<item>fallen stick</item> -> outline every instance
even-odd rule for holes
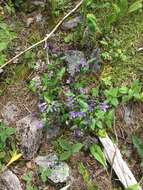
[[[104,151],[106,158],[111,165],[112,163],[112,167],[114,170],[119,179],[126,189],[138,183],[135,178],[128,166],[126,162],[123,159],[119,149],[118,148],[116,144],[115,145],[107,135],[105,138],[99,138],[104,148]],[[142,190],[142,189],[139,185],[138,190]]]
[[[46,34],[46,37],[38,42],[27,48],[12,58],[0,67],[0,70],[15,60],[22,55],[28,51],[29,51],[41,44],[47,41],[54,33],[66,19],[78,9],[82,4],[84,0],[82,0],[73,8],[75,9],[73,9],[63,17],[53,29],[49,34]]]

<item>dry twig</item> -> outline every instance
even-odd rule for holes
[[[81,0],[72,10],[63,17],[53,29],[49,34],[46,34],[46,37],[40,41],[27,48],[12,58],[0,67],[1,70],[3,68],[12,62],[16,59],[18,58],[25,53],[31,50],[41,44],[47,41],[55,32],[66,19],[72,14],[82,5],[83,1],[84,0]]]

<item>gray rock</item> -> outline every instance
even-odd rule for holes
[[[14,173],[9,170],[7,170],[3,172],[0,176],[0,190],[22,190],[19,179],[18,178]]]
[[[19,109],[16,105],[11,102],[8,102],[4,107],[1,112],[1,114],[3,118],[3,122],[7,125],[15,123],[18,119],[18,116],[20,116],[20,112],[21,113]]]
[[[88,60],[89,65],[89,69],[93,72],[98,73],[101,71],[101,62],[100,53],[100,49],[98,48],[95,49],[94,48],[91,54],[89,62]]]
[[[45,7],[47,2],[46,1],[48,0],[34,0],[30,3],[34,6],[35,6],[43,8]]]
[[[60,127],[56,125],[51,125],[53,126],[48,127],[47,132],[47,140],[49,141],[58,136],[60,131]]]
[[[69,20],[70,21],[64,22],[62,26],[64,30],[70,30],[76,28],[81,21],[82,20],[80,16],[78,16],[74,18]]]
[[[17,134],[19,138],[21,146],[21,150],[25,159],[31,159],[35,154],[39,148],[41,142],[43,127],[43,125],[41,121],[35,117],[31,116],[33,115],[29,115],[24,118],[16,122],[17,130]]]
[[[88,64],[87,63],[83,52],[74,50],[70,50],[66,52],[65,55],[65,61],[67,62],[68,70],[69,74],[72,76],[74,76],[76,72],[79,72],[81,67],[83,68],[84,67],[88,68]]]
[[[70,179],[70,169],[68,165],[67,164],[67,163],[59,161],[57,156],[54,154],[50,154],[46,156],[39,156],[35,159],[35,163],[39,166],[44,168],[45,169],[50,169],[51,171],[51,173],[49,177],[48,178],[53,182],[57,184],[57,183],[61,183],[66,182]]]

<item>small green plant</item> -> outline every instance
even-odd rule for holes
[[[34,53],[30,51],[26,53],[25,54],[23,58],[23,62],[24,60],[25,64],[27,64],[30,69],[33,69],[34,68],[35,60],[35,53]]]
[[[58,142],[59,147],[61,148],[61,152],[59,156],[60,158],[60,160],[66,160],[68,159],[73,155],[81,150],[83,146],[83,144],[79,143],[72,144],[68,141],[65,139],[59,139]]]
[[[9,15],[10,14],[11,15],[15,13],[15,10],[14,5],[11,0],[8,0],[5,4],[5,8]]]
[[[4,151],[6,147],[6,143],[7,141],[11,136],[12,135],[15,133],[15,129],[13,128],[7,127],[2,123],[0,121],[0,151]]]
[[[136,185],[133,185],[127,188],[126,190],[139,190],[140,189],[138,184],[134,184]]]
[[[37,190],[39,189],[30,183],[32,183],[33,173],[31,170],[30,172],[29,172],[22,176],[22,178],[26,183],[26,189],[24,190]]]
[[[63,12],[65,4],[67,1],[68,0],[50,0],[51,7],[51,11],[52,15],[56,16],[59,15],[61,9]]]
[[[100,42],[103,48],[104,48],[104,52],[101,55],[102,59],[106,61],[114,62],[119,61],[126,61],[128,58],[128,56],[127,56],[125,51],[121,48],[121,42],[116,39],[115,38],[112,42],[108,40],[102,39]]]
[[[3,65],[6,60],[6,53],[5,53],[8,47],[8,46],[12,40],[16,38],[16,33],[12,31],[12,30],[7,24],[2,21],[0,21],[0,66]]]
[[[129,14],[134,12],[142,8],[142,0],[137,0],[131,4],[129,4],[128,0],[121,0],[117,1],[117,3],[112,3],[111,6],[111,12],[107,17],[107,21],[106,19],[107,26],[110,26],[114,23],[116,23],[122,18]]]
[[[94,158],[95,158],[106,170],[107,166],[106,160],[104,154],[99,145],[95,144],[93,144],[92,146],[91,144],[90,151],[91,153]]]
[[[80,163],[78,168],[79,172],[82,176],[85,184],[86,184],[87,188],[87,190],[98,190],[98,187],[95,187],[95,185],[93,185],[92,180],[91,182],[90,176],[88,171],[84,165],[83,163]]]
[[[51,174],[51,170],[50,169],[46,169],[42,167],[40,167],[39,171],[40,177],[43,183],[44,182],[45,183],[48,179],[48,178]]]
[[[132,138],[133,144],[136,149],[138,153],[141,158],[143,164],[143,143],[140,138],[139,138],[135,135],[133,135]]]

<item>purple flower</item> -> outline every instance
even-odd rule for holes
[[[79,138],[83,136],[83,133],[80,128],[78,128],[74,130],[74,136],[77,138]]]
[[[43,103],[39,103],[38,106],[39,111],[43,113],[46,109],[47,107],[47,105],[44,101]]]
[[[73,82],[73,78],[71,76],[66,80],[66,84],[69,84]]]
[[[85,88],[80,88],[79,90],[81,94],[86,94],[87,93],[87,89]]]
[[[86,116],[86,113],[84,112],[78,112],[72,111],[68,114],[70,115],[70,119],[79,118],[77,117],[82,118]]]
[[[109,107],[110,106],[105,103],[101,103],[99,107],[102,111],[106,112]]]
[[[90,104],[88,106],[88,111],[91,112],[93,111],[94,107],[94,105]]]
[[[74,103],[74,99],[72,97],[68,97],[67,99],[67,103],[66,104],[69,108],[72,107],[73,107]]]
[[[36,127],[36,128],[40,129],[44,127],[43,123],[41,121],[37,122]]]

